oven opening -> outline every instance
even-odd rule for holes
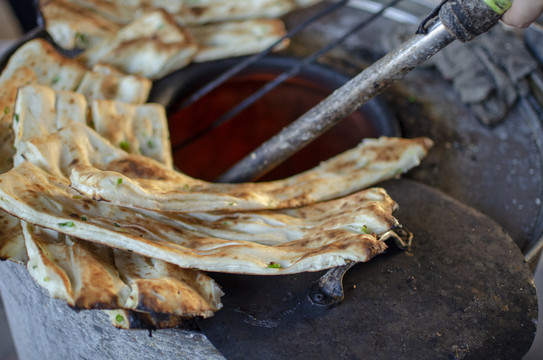
[[[303,71],[281,83],[235,115],[217,125],[216,121],[232,109],[296,63],[296,58],[281,56],[268,56],[217,87],[197,101],[183,108],[179,105],[194,91],[204,85],[211,73],[225,71],[227,64],[220,62],[205,64],[195,66],[202,75],[183,81],[168,109],[168,120],[175,166],[181,171],[196,178],[212,181],[260,145],[314,106],[347,81],[348,77],[324,65],[315,64],[304,67]],[[398,136],[399,131],[394,116],[381,99],[377,98],[357,110],[327,132],[258,180],[272,180],[286,177],[314,167],[320,162],[357,145],[363,138],[383,136]]]

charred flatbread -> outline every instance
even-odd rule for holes
[[[29,272],[36,282],[47,290],[51,296],[65,300],[71,306],[77,309],[127,309],[141,312],[167,314],[187,317],[198,316],[209,317],[221,307],[220,298],[223,294],[214,281],[205,275],[194,270],[180,268],[174,265],[96,244],[23,222],[23,228],[29,259],[27,266]]]

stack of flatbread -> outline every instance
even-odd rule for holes
[[[234,0],[225,1],[209,0],[172,1],[164,0],[146,1],[60,0],[40,0],[39,5],[46,29],[58,45],[66,49],[82,49],[79,60],[87,66],[103,63],[109,64],[126,73],[144,76],[151,79],[156,79],[185,66],[191,62],[200,62],[250,54],[261,51],[277,43],[273,50],[280,50],[288,46],[288,40],[278,42],[286,33],[284,24],[279,17],[291,11],[317,3],[321,0],[262,0],[256,1]]]
[[[203,271],[276,275],[321,270],[350,263],[367,261],[387,248],[380,235],[400,225],[393,215],[397,205],[382,188],[370,188],[373,184],[399,175],[417,165],[433,144],[429,139],[378,138],[364,140],[359,146],[324,162],[315,168],[286,179],[270,182],[233,184],[215,184],[193,178],[174,170],[165,111],[161,105],[146,103],[152,81],[147,77],[122,71],[117,64],[86,63],[60,55],[47,41],[36,39],[26,43],[15,52],[0,75],[1,138],[0,213],[0,257],[25,265],[33,279],[52,296],[63,300],[76,309],[103,309],[109,312],[113,325],[123,328],[143,327],[156,328],[174,327],[195,316],[208,317],[221,308],[222,289]],[[87,5],[112,2],[73,1],[70,6]],[[97,46],[112,45],[104,38]],[[153,15],[166,13],[160,10]]]

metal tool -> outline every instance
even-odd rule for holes
[[[414,36],[392,52],[373,64],[284,129],[223,174],[218,180],[224,182],[237,182],[253,180],[267,172],[318,137],[338,122],[395,82],[456,39],[463,41],[468,41],[487,31],[499,21],[501,14],[511,6],[510,0],[455,0],[442,2],[423,22]],[[343,288],[341,283],[344,273],[351,267],[332,269],[312,285],[312,292],[319,295],[324,294],[325,301],[335,304],[343,300]],[[439,17],[426,30],[426,24],[437,16]],[[329,294],[331,288],[334,294]]]
[[[355,77],[258,148],[239,162],[218,178],[219,182],[239,182],[253,180],[264,174],[315,139],[335,124],[351,113],[456,39],[466,42],[487,31],[498,22],[503,12],[511,6],[510,0],[453,0],[442,3],[435,12],[440,16],[434,20],[424,34],[417,34]]]

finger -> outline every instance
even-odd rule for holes
[[[510,9],[505,12],[501,19],[505,24],[510,25],[515,27],[524,28],[528,26],[539,17],[539,16],[543,11],[543,0],[514,0],[512,5]]]

